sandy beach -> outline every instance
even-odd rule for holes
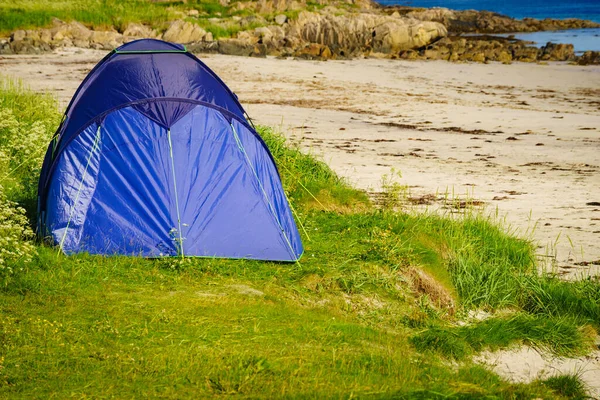
[[[412,61],[367,59],[325,62],[274,58],[247,58],[212,54],[198,56],[217,73],[238,96],[255,123],[275,126],[305,150],[319,155],[338,173],[359,187],[374,193],[381,190],[382,176],[394,169],[402,173],[399,183],[409,186],[411,207],[449,213],[458,211],[447,199],[469,200],[488,213],[497,214],[516,234],[535,240],[543,265],[566,277],[575,278],[600,272],[600,132],[600,66],[569,66],[563,63],[537,64],[461,64],[442,61]],[[0,74],[21,78],[32,89],[54,93],[64,107],[83,78],[106,53],[92,50],[65,49],[42,55],[0,56]]]

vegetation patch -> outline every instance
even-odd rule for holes
[[[567,374],[565,375],[560,375],[549,378],[541,382],[546,386],[554,390],[557,394],[570,399],[584,400],[590,398],[587,394],[587,386],[577,374]]]
[[[202,397],[225,395],[268,398],[281,397],[337,398],[346,396],[412,398],[549,398],[572,396],[553,383],[510,384],[468,357],[484,349],[500,349],[523,342],[562,355],[580,355],[591,349],[591,340],[600,321],[597,307],[600,290],[597,281],[563,282],[536,274],[532,245],[505,232],[493,220],[475,212],[451,218],[435,215],[398,212],[374,207],[365,193],[349,186],[322,162],[288,144],[282,136],[263,126],[258,129],[274,156],[306,247],[304,257],[296,264],[223,259],[107,257],[79,254],[65,257],[56,248],[32,242],[37,177],[46,146],[61,117],[53,98],[30,92],[17,83],[3,78],[0,88],[0,184],[3,188],[0,203],[0,342],[0,397],[90,396],[137,397]],[[480,307],[492,312],[509,307],[513,312],[462,326],[457,324],[468,310]]]
[[[473,355],[483,350],[488,350],[492,351],[517,345],[525,344],[543,350],[548,350],[557,355],[574,355],[587,353],[595,341],[596,334],[595,330],[588,326],[579,326],[574,318],[555,318],[544,316],[535,316],[519,313],[503,317],[492,318],[471,325],[459,326],[433,326],[410,338],[416,348],[422,351],[433,351],[438,352],[449,358],[460,359]]]

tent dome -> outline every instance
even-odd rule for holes
[[[180,45],[155,40],[145,39],[128,43],[112,51],[88,74],[72,98],[61,124],[47,152],[41,172],[38,194],[38,232],[60,246],[65,253],[122,254],[155,257],[180,255],[296,261],[302,253],[302,244],[273,159],[259,135],[247,122],[244,111],[237,98],[214,72]]]

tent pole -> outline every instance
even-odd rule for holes
[[[172,171],[173,181],[175,196],[176,208],[177,216],[178,230],[179,240],[178,238],[179,245],[178,251],[180,252],[181,258],[184,258],[184,252],[182,232],[181,223],[181,219],[179,207],[176,179],[174,160],[172,143],[171,136],[170,127],[167,131],[167,135],[168,139],[170,154]]]
[[[94,140],[93,145],[90,151],[84,171],[75,199],[74,199],[70,214],[61,240],[59,244],[59,252],[63,251],[63,246],[66,238],[70,223],[73,217],[76,206],[81,192],[83,187],[83,184],[87,175],[88,168],[90,164],[92,156],[98,147],[100,139],[101,133],[101,126],[99,123],[97,130]]]

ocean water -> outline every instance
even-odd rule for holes
[[[512,34],[518,39],[534,42],[535,46],[540,47],[545,45],[549,42],[554,43],[569,43],[574,45],[574,49],[577,55],[589,50],[596,51],[600,51],[600,28],[595,28],[593,29],[582,29],[555,31],[548,31],[528,33],[518,33]],[[504,35],[498,35],[501,36],[508,36],[508,34]]]
[[[519,19],[526,17],[539,18],[537,19],[549,18],[560,19],[571,18],[588,19],[600,23],[600,0],[378,0],[380,4],[391,5],[400,5],[418,7],[442,7],[460,10],[471,9],[493,11]]]
[[[380,4],[389,5],[398,5],[418,7],[442,7],[459,10],[473,9],[497,12],[518,19],[526,17],[541,19],[547,18],[560,19],[572,18],[587,19],[600,23],[600,0],[377,0]],[[544,45],[548,42],[559,43],[573,43],[577,54],[588,50],[600,51],[600,28],[593,29],[586,29],[548,32],[520,33],[514,34],[517,38],[534,42],[538,46]]]

